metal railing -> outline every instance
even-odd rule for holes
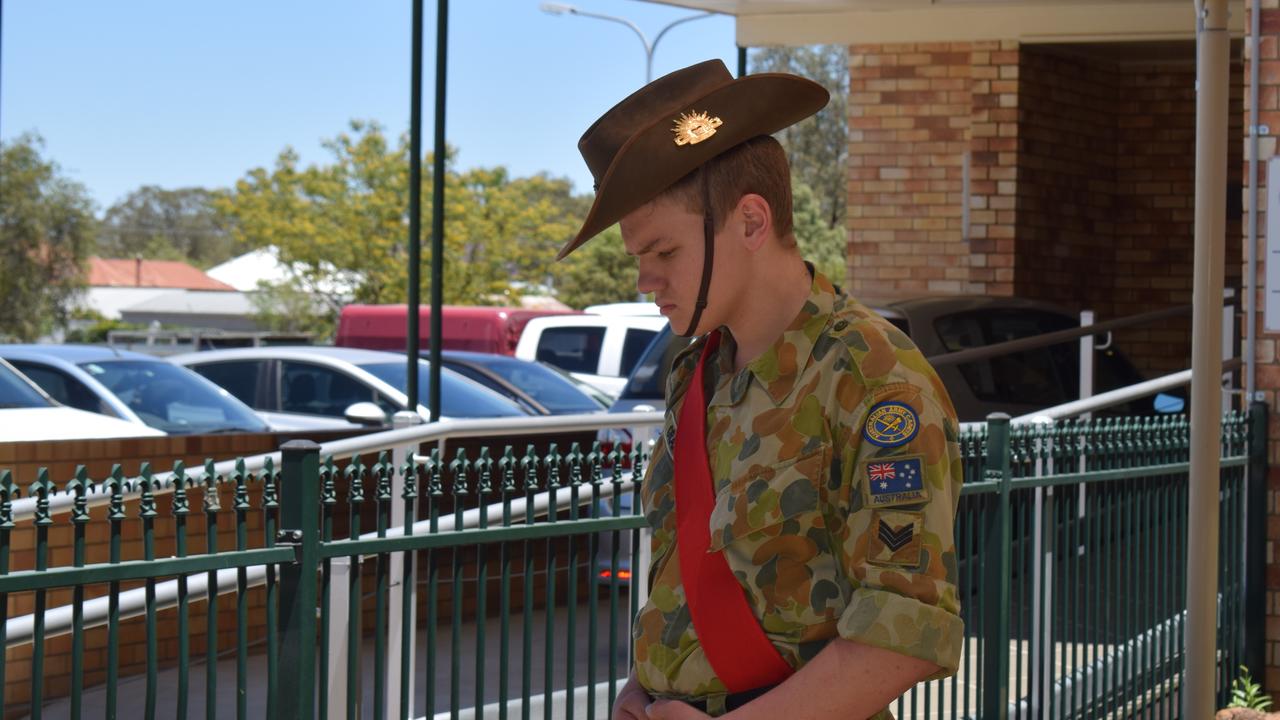
[[[11,518],[18,489],[9,473],[0,479],[0,608],[30,602],[30,657],[11,656],[0,668],[6,712],[26,706],[39,718],[49,681],[66,677],[71,696],[55,709],[77,718],[89,707],[148,717],[216,715],[220,697],[231,699],[238,716],[340,717],[362,708],[376,718],[476,712],[501,717],[600,717],[626,673],[628,627],[641,596],[619,573],[645,564],[637,555],[642,519],[626,473],[611,473],[625,458],[590,448],[515,454],[514,448],[445,457],[438,448],[419,463],[385,454],[355,457],[344,468],[314,445],[293,445],[277,460],[234,463],[231,477],[171,475],[166,489],[149,470],[127,483],[119,471],[97,484],[81,474],[58,489],[45,473],[34,479],[34,528],[17,528]],[[1187,419],[1162,417],[972,426],[961,435],[966,480],[957,521],[957,562],[967,635],[959,675],[919,686],[894,706],[897,717],[1024,717],[1089,717],[1176,706],[1182,630],[1181,578],[1187,473]],[[1262,526],[1243,519],[1265,477],[1265,409],[1255,405],[1251,419],[1229,414],[1224,422],[1219,667],[1224,692],[1234,668],[1255,650],[1243,599],[1258,580],[1242,534]],[[69,673],[49,669],[52,592],[71,592]],[[104,683],[86,690],[87,620],[95,603],[107,606]],[[106,502],[105,562],[88,562],[89,487],[100,486]],[[49,536],[69,524],[52,516],[57,489],[70,493],[71,561],[55,563]],[[141,596],[139,652],[124,652],[127,592]],[[146,686],[125,696],[118,691],[122,674],[144,674]],[[219,528],[234,515],[235,550],[219,547]],[[4,682],[5,670],[30,680],[21,696]],[[207,489],[221,482],[234,490],[225,507]],[[394,430],[397,445],[435,429]],[[16,549],[14,532],[34,532],[30,551]],[[203,656],[204,703],[191,692]],[[166,521],[174,530],[162,551],[155,528]],[[135,555],[123,551],[130,532],[142,539]],[[640,447],[628,458],[641,473],[647,457]],[[250,585],[254,565],[265,565],[260,590]],[[406,503],[402,520],[392,521],[396,498]],[[166,661],[163,678],[160,648],[177,642]],[[394,559],[403,560],[403,581],[395,582]],[[263,639],[263,652],[251,653],[250,636]],[[234,593],[231,603],[206,588]]]

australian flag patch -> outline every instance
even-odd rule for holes
[[[923,455],[868,460],[864,464],[864,483],[866,504],[871,507],[890,507],[915,504],[926,502],[929,498],[924,479]]]

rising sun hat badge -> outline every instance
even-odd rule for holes
[[[682,113],[675,122],[672,130],[675,135],[674,141],[677,146],[693,145],[703,141],[715,134],[717,128],[722,125],[722,120],[718,117],[711,117],[705,112]]]

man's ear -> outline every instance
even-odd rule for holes
[[[750,193],[743,196],[739,201],[736,211],[740,224],[744,244],[750,251],[757,251],[762,247],[772,230],[772,211],[767,201],[761,195]]]

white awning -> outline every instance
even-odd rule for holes
[[[987,40],[1015,40],[1025,43],[1099,42],[1195,39],[1194,6],[1185,0],[1108,0],[1101,2],[1050,0],[647,0],[655,3],[736,16],[736,44],[747,47],[775,45],[912,43]],[[1233,37],[1244,37],[1246,12],[1243,0],[1230,0],[1229,29]]]

